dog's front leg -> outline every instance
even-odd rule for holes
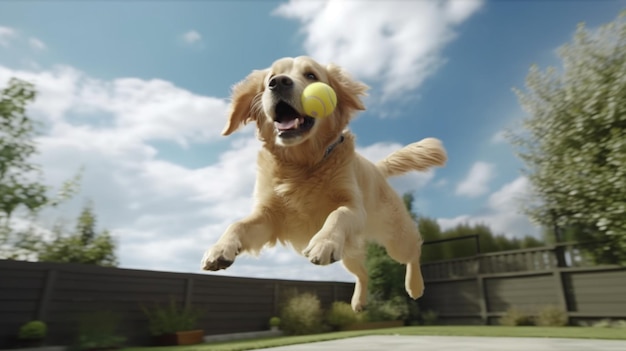
[[[202,259],[201,265],[203,270],[215,271],[228,268],[234,261],[236,257],[240,252],[245,251],[258,252],[271,238],[274,229],[267,215],[264,215],[262,210],[258,210],[249,216],[230,225],[225,232],[215,244],[206,251]]]
[[[365,212],[363,208],[358,205],[340,206],[329,214],[323,226],[312,238],[303,253],[312,263],[320,265],[327,265],[342,259],[342,254],[345,242],[349,238],[361,232],[365,224]]]

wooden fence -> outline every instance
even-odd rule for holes
[[[147,327],[147,320],[141,310],[141,303],[149,306],[154,302],[168,303],[170,298],[206,312],[199,322],[199,327],[205,330],[206,334],[215,334],[267,330],[269,318],[277,313],[284,296],[295,289],[299,292],[309,291],[317,294],[324,306],[328,306],[333,301],[350,301],[354,283],[297,281],[226,277],[207,274],[189,274],[110,268],[72,264],[40,263],[0,260],[0,348],[7,347],[21,324],[34,319],[46,320],[50,329],[46,340],[48,344],[69,345],[75,340],[81,316],[94,316],[101,311],[113,311],[121,320],[119,329],[130,343],[140,345],[149,343],[150,338]]]
[[[48,343],[68,345],[76,337],[80,316],[86,313],[93,315],[99,311],[113,311],[121,317],[120,329],[132,344],[147,344],[149,340],[147,321],[140,308],[141,304],[156,302],[168,302],[170,298],[206,312],[199,322],[200,327],[210,334],[266,330],[269,317],[278,313],[280,302],[290,290],[315,292],[326,308],[333,301],[350,301],[354,283],[297,281],[226,277],[207,274],[188,274],[109,268],[71,264],[37,263],[0,260],[0,348],[8,345],[11,335],[15,334],[20,324],[33,319],[40,319],[47,322],[50,329]],[[425,295],[419,300],[421,309],[438,311],[441,321],[447,324],[495,324],[508,308],[514,306],[531,310],[551,305],[563,308],[573,323],[579,320],[607,318],[626,319],[626,267],[610,266],[594,266],[587,262],[575,244],[563,244],[557,246],[477,255],[473,257],[422,264],[422,268],[426,283]]]
[[[434,310],[438,312],[442,322],[449,324],[497,324],[499,319],[509,307],[517,307],[533,313],[547,305],[559,307],[566,311],[571,323],[592,319],[626,319],[626,266],[594,266],[584,257],[577,243],[565,243],[552,247],[546,247],[476,255],[472,257],[423,264],[422,269],[426,283],[425,295],[419,300],[422,310]]]

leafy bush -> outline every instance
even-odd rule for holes
[[[278,317],[275,316],[270,318],[269,323],[270,327],[279,327],[281,323],[281,321],[279,317]]]
[[[558,307],[554,306],[546,306],[540,310],[536,318],[536,325],[541,326],[566,326],[568,323],[568,316],[566,312],[562,309]]]
[[[122,336],[117,335],[97,334],[92,334],[90,335],[80,335],[78,341],[77,350],[83,350],[106,349],[113,349],[122,347],[126,340],[126,338]]]
[[[79,326],[78,340],[69,350],[109,349],[122,347],[126,340],[126,337],[118,335],[117,331],[121,319],[119,315],[111,311],[98,311],[94,312],[86,313],[80,315],[78,320]]]
[[[46,336],[47,332],[47,326],[44,322],[35,320],[36,321],[31,321],[26,323],[20,327],[18,334],[18,338],[22,340],[35,340],[42,339]]]
[[[320,302],[317,296],[311,293],[305,293],[289,298],[282,308],[280,317],[282,329],[286,334],[295,335],[300,335],[317,333],[324,330],[323,321],[323,314]]]
[[[371,298],[367,308],[367,318],[371,321],[387,321],[404,320],[409,314],[409,305],[407,302],[406,298],[399,296],[395,296],[389,300],[383,301],[377,297]]]
[[[406,302],[407,300],[408,313],[406,317],[405,316],[405,321],[407,325],[418,325],[420,324],[421,316],[421,310],[418,301],[411,299],[406,298]]]
[[[514,307],[510,307],[500,319],[500,325],[513,326],[527,326],[534,325],[534,320],[533,316],[525,312],[520,309]]]
[[[438,320],[438,314],[436,311],[432,310],[428,310],[423,313],[422,312],[421,318],[424,325],[436,325]]]
[[[328,311],[326,319],[329,325],[335,329],[338,330],[349,325],[356,323],[359,319],[358,315],[353,311],[351,305],[345,302],[338,301],[333,303],[330,310]]]
[[[156,303],[151,310],[142,305],[142,310],[148,319],[150,333],[154,336],[169,334],[181,331],[188,331],[196,328],[197,321],[201,315],[200,311],[192,309],[188,307],[180,307],[178,303],[172,298],[167,306],[162,306]]]

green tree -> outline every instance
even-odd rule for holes
[[[4,229],[8,228],[11,217],[18,208],[22,206],[31,211],[35,211],[45,205],[48,201],[46,193],[47,189],[38,179],[40,175],[40,168],[31,162],[30,158],[36,153],[36,146],[34,142],[35,124],[26,114],[27,105],[35,100],[36,93],[33,85],[27,82],[13,78],[9,82],[7,87],[0,92],[0,216]]]
[[[580,24],[571,42],[560,47],[559,54],[562,64],[562,73],[551,67],[543,72],[533,65],[526,79],[526,93],[516,89],[521,105],[528,114],[520,127],[511,128],[506,136],[516,148],[516,152],[525,164],[524,172],[532,184],[534,197],[523,206],[530,218],[548,228],[557,227],[579,240],[591,240],[602,244],[587,246],[597,263],[626,263],[626,23],[626,11],[613,22],[603,25],[596,31],[590,31]]]
[[[418,220],[418,227],[424,241],[425,242],[430,242],[442,239],[442,234],[441,229],[436,219],[421,216]],[[440,244],[434,244],[432,245],[425,245],[422,249],[422,262],[429,262],[443,259],[444,253],[444,247]]]
[[[63,184],[56,196],[49,196],[50,188],[41,181],[42,170],[32,159],[37,153],[37,146],[35,142],[37,124],[27,114],[27,108],[36,98],[36,90],[33,84],[17,78],[11,78],[5,88],[0,91],[0,258],[21,259],[28,258],[32,253],[24,250],[21,243],[26,232],[35,227],[32,223],[38,212],[47,207],[53,207],[73,196],[77,190],[81,173]],[[30,223],[30,228],[16,228],[15,223],[16,219],[21,219],[23,223]]]
[[[105,229],[99,232],[96,229],[96,216],[94,212],[92,203],[88,202],[83,208],[77,220],[74,231],[68,233],[64,225],[58,223],[52,230],[53,235],[52,240],[46,240],[40,231],[31,231],[29,235],[25,235],[21,243],[22,247],[27,250],[35,253],[39,261],[76,263],[115,267],[118,263],[116,255],[116,244],[109,231]]]

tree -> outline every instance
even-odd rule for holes
[[[46,194],[46,187],[37,179],[40,174],[39,167],[28,160],[36,153],[36,147],[34,141],[35,126],[33,122],[26,114],[26,106],[34,100],[36,94],[33,84],[14,78],[9,81],[8,86],[0,92],[0,217],[3,221],[3,227],[7,228],[12,215],[21,205],[31,211],[35,211],[45,205],[48,201]]]
[[[561,230],[579,240],[591,240],[600,244],[587,247],[597,263],[626,263],[626,29],[626,11],[613,22],[604,25],[594,32],[587,30],[584,24],[579,25],[571,43],[563,45],[558,52],[562,62],[562,73],[551,67],[544,72],[532,65],[526,80],[526,93],[516,89],[520,103],[528,115],[522,122],[522,128],[516,127],[510,129],[506,135],[525,165],[524,172],[532,185],[534,196],[524,204],[524,210],[532,220],[548,228],[558,228],[554,234],[558,241]]]
[[[443,238],[441,229],[436,219],[425,217],[418,217],[418,228],[422,237],[424,242],[435,241]],[[440,244],[436,244],[430,245],[423,246],[421,258],[422,262],[429,262],[439,260],[444,256],[444,247]]]
[[[24,232],[29,230],[15,227],[15,220],[17,216],[25,222],[31,222],[30,229],[33,228],[32,221],[39,211],[47,207],[53,207],[70,198],[76,193],[81,173],[63,184],[56,196],[49,196],[50,188],[42,183],[41,178],[42,173],[40,167],[32,161],[32,157],[37,154],[37,146],[35,142],[36,130],[36,123],[26,114],[28,105],[36,99],[36,90],[33,84],[17,78],[11,78],[6,87],[0,91],[0,258],[8,258],[17,259],[29,257],[31,253],[20,250]]]
[[[90,201],[83,208],[76,222],[75,230],[68,234],[63,224],[57,224],[52,231],[52,240],[46,240],[41,231],[32,231],[25,235],[20,243],[23,249],[36,254],[37,260],[48,262],[62,262],[88,264],[114,267],[118,265],[116,254],[116,244],[109,232],[105,229],[98,233],[96,229],[96,216]]]

